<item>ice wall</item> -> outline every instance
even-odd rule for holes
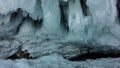
[[[37,55],[41,53],[39,53],[41,49],[47,48],[43,51],[48,51],[46,49],[55,51],[56,52],[63,52],[61,51],[55,50],[59,47],[56,46],[63,46],[66,44],[58,44],[53,42],[63,41],[68,41],[66,42],[72,41],[87,44],[89,43],[94,44],[118,46],[120,45],[120,25],[118,24],[119,22],[119,18],[117,18],[117,9],[116,4],[117,4],[116,0],[0,0],[0,38],[1,40],[8,39],[6,40],[12,39],[12,40],[16,39],[22,44],[17,47],[21,46],[21,49],[29,49],[32,54],[37,53]],[[70,51],[69,50],[62,53],[60,54],[66,54]],[[68,48],[73,48],[72,46],[65,47],[65,49]],[[9,45],[3,45],[6,46],[11,46]],[[74,54],[74,51],[71,53]],[[17,52],[16,50],[14,53]],[[45,52],[46,55],[47,52]],[[64,46],[63,49],[64,51]],[[35,50],[36,48],[36,52]]]
[[[104,43],[105,44],[107,43],[111,45],[114,44],[116,45],[120,43],[116,43],[119,42],[119,35],[117,32],[116,34],[110,29],[116,29],[115,32],[118,28],[119,30],[120,28],[116,27],[120,25],[116,23],[119,21],[117,19],[117,11],[116,7],[117,9],[116,4],[117,3],[116,0],[96,0],[90,1],[88,0],[87,3],[87,4],[89,7],[90,12],[92,16],[93,25],[95,26],[95,31],[93,35],[94,38],[95,36],[95,39],[100,41],[100,43]],[[120,30],[116,31],[119,32],[119,31]],[[116,36],[116,40],[115,38]],[[96,2],[93,2],[94,1]],[[111,41],[113,42],[110,42]]]

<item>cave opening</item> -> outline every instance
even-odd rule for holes
[[[103,52],[88,52],[84,54],[80,54],[76,56],[72,57],[67,60],[72,61],[80,61],[93,60],[105,58],[119,58],[120,56],[120,52],[105,52],[107,53]],[[18,59],[23,59],[21,58],[27,59],[35,59],[39,57],[36,57],[32,58],[34,57],[30,56],[30,53],[29,53],[25,50],[26,51],[21,51],[17,54],[14,54],[6,58],[7,59],[13,60]],[[67,59],[66,57],[65,59]]]
[[[116,53],[108,53],[94,52],[88,52],[88,53],[76,56],[68,59],[68,60],[73,61],[80,61],[93,60],[105,58],[116,58],[120,57],[120,52]]]

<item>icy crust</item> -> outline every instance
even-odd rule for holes
[[[92,61],[94,60],[90,60],[78,62],[73,62],[63,59],[61,56],[57,55],[52,55],[48,56],[44,56],[38,59],[30,60],[23,59],[19,60],[13,60],[15,61],[11,60],[0,60],[0,64],[1,68],[119,68],[120,66],[120,58],[116,58],[112,59],[113,58],[103,59],[99,59]]]

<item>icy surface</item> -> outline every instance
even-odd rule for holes
[[[0,64],[1,68],[25,68],[23,67],[28,68],[69,68],[67,67],[72,68],[119,68],[120,66],[120,61],[119,61],[120,59],[118,58],[110,59],[112,58],[106,59],[99,59],[94,61],[92,60],[87,60],[85,63],[84,61],[80,62],[71,62],[66,60],[59,56],[51,55],[49,56],[44,56],[38,59],[32,60],[28,60],[24,59],[18,60],[12,61],[14,60],[0,60]]]
[[[44,22],[42,27],[42,31],[39,32],[42,32],[43,30],[43,34],[44,33],[48,32],[46,33],[52,35],[55,37],[56,34],[61,35],[60,22],[60,13],[59,4],[59,0],[52,0],[54,1],[48,0],[50,1],[46,0],[41,0],[42,4],[43,14],[44,15],[43,18]],[[52,5],[51,6],[51,4],[52,4]],[[49,26],[49,27],[48,28],[48,26]]]
[[[38,67],[45,68],[82,68],[107,68],[105,67],[110,68],[110,67],[115,68],[119,67],[119,58],[113,59],[115,58],[108,59],[108,58],[91,61],[79,62],[74,62],[66,60],[83,54],[85,54],[91,52],[113,53],[119,53],[120,51],[120,27],[118,15],[116,4],[117,4],[116,0],[0,0],[0,60],[0,68],[40,68]],[[6,59],[9,57],[13,55],[18,55],[20,51],[25,51],[27,50],[30,55],[33,59],[22,59],[12,60]]]
[[[0,43],[0,58],[4,59],[12,55],[13,54],[17,53],[19,51],[20,47],[20,42],[15,40],[1,40]]]
[[[7,14],[15,11],[19,8],[20,8],[29,13],[32,18],[37,19],[41,19],[42,15],[42,10],[40,4],[42,3],[38,1],[40,0],[20,0],[22,1],[16,0],[3,0],[5,1],[1,0],[0,1],[1,5],[0,3],[0,12],[1,14],[5,14],[6,15]]]

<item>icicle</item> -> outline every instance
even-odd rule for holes
[[[41,0],[42,4],[43,14],[43,22],[42,31],[39,32],[42,33],[42,32],[48,34],[49,35],[53,35],[53,36],[61,34],[60,23],[60,13],[59,4],[59,0]]]
[[[86,26],[91,22],[87,20],[91,19],[88,17],[90,16],[86,17],[84,16],[82,7],[81,6],[80,0],[71,0],[69,3],[69,24],[70,34],[69,39],[70,37],[73,39],[85,40],[87,37],[86,30]],[[73,36],[74,38],[72,38]]]

